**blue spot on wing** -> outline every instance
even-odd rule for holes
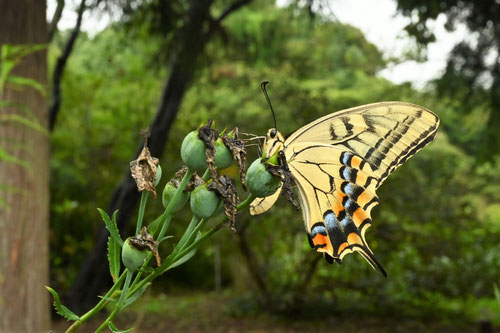
[[[342,156],[342,164],[347,165],[349,165],[350,161],[350,160],[352,157],[352,155],[346,152],[344,152]]]
[[[334,228],[338,228],[338,223],[335,215],[332,211],[324,216],[324,221],[327,227],[328,231],[330,231],[334,229]]]
[[[346,167],[344,168],[343,168],[342,172],[342,176],[344,180],[350,180],[350,177],[351,169]]]
[[[321,234],[325,236],[327,235],[327,232],[324,225],[320,222],[318,223],[317,223],[312,227],[311,234],[312,238],[314,238],[317,234]]]
[[[348,183],[344,188],[345,193],[349,196],[351,196],[354,192],[354,185],[352,183]]]

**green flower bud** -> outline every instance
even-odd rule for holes
[[[125,267],[131,271],[135,271],[142,266],[144,262],[148,255],[148,249],[140,250],[133,246],[130,242],[130,237],[125,240],[122,249],[122,261]]]
[[[158,165],[157,168],[156,176],[155,181],[155,188],[158,185],[161,179],[162,175],[162,170],[160,165]]]
[[[267,170],[265,166],[259,158],[252,163],[248,169],[245,180],[249,190],[252,194],[258,197],[265,197],[269,196],[273,194],[278,190],[281,185],[281,179],[278,177],[273,175]]]
[[[162,197],[162,201],[164,208],[167,208],[168,204],[172,201],[174,195],[177,190],[177,188],[170,182],[169,181],[164,188]],[[190,197],[190,193],[182,191],[178,197],[178,199],[172,209],[172,213],[176,213],[182,210],[185,205]]]
[[[215,157],[215,164],[218,169],[224,169],[230,166],[234,161],[233,156],[230,150],[226,147],[220,138],[215,141],[215,150],[216,148]]]
[[[214,191],[208,190],[206,184],[202,184],[193,190],[191,194],[190,203],[191,209],[194,215],[199,218],[208,218],[212,216],[216,213],[223,203],[221,199]]]
[[[191,170],[196,171],[202,174],[208,166],[206,162],[206,154],[205,152],[206,148],[204,142],[198,138],[198,131],[192,131],[185,137],[182,143],[181,148],[181,157],[183,161]]]

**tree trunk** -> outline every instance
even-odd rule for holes
[[[47,331],[49,327],[49,295],[44,287],[48,280],[48,205],[49,201],[48,172],[49,142],[47,132],[36,127],[47,128],[47,107],[45,99],[37,90],[25,85],[13,87],[8,82],[0,93],[0,100],[3,104],[0,108],[0,332],[34,332]],[[44,44],[47,40],[46,5],[45,0],[1,0],[0,5],[0,45],[13,44]],[[46,51],[42,50],[21,58],[11,75],[31,79],[45,86],[47,72]],[[6,102],[15,102],[16,106],[5,106]],[[38,125],[27,126],[27,119]]]

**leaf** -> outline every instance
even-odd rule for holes
[[[12,75],[8,77],[7,76],[6,82],[21,86],[27,86],[32,88],[38,91],[44,96],[46,95],[46,91],[44,86],[35,80],[28,78],[17,76]]]
[[[47,286],[46,285],[46,289],[50,292],[53,297],[54,301],[53,303],[57,313],[68,320],[70,320],[75,321],[80,319],[80,317],[78,316],[70,310],[65,306],[61,304],[58,293],[53,289]]]
[[[126,308],[135,302],[139,298],[141,297],[146,290],[151,284],[151,282],[147,282],[149,283],[144,284],[135,294],[129,297],[124,301],[122,309],[124,309]]]
[[[0,147],[0,161],[4,161],[9,163],[13,163],[18,165],[27,169],[29,169],[29,163],[14,156],[8,153],[7,151]]]
[[[148,227],[149,232],[153,234],[155,234],[158,230],[162,223],[167,216],[164,211],[164,213],[162,214],[151,223],[150,224]],[[167,222],[170,223],[170,222],[171,221]],[[168,229],[168,226],[167,227]]]
[[[120,250],[120,246],[117,242],[114,237],[109,237],[108,240],[108,257],[110,272],[111,275],[114,283],[117,279],[119,277],[121,265],[120,267],[120,263],[121,255]]]
[[[125,333],[130,332],[134,329],[132,328],[131,328],[124,330],[119,330],[114,323],[110,322],[108,324],[109,329],[114,333]]]
[[[49,133],[39,122],[30,120],[29,118],[20,115],[14,114],[6,114],[0,116],[0,121],[10,121],[17,122],[30,128],[37,131],[42,134],[47,136],[50,134]]]
[[[168,269],[170,269],[174,268],[183,264],[189,260],[196,254],[198,247],[195,247],[195,248],[183,256],[168,267]],[[195,240],[196,241],[200,236],[201,238],[201,232],[198,232],[197,236]]]
[[[500,301],[500,291],[499,287],[495,284],[494,285],[494,292],[495,298],[496,298],[499,303]]]
[[[123,245],[123,241],[120,236],[116,222],[116,216],[117,212],[116,210],[113,214],[112,222],[111,220],[106,212],[99,208],[97,208],[110,234],[115,240],[119,245],[121,248]]]

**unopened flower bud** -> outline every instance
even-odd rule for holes
[[[265,197],[269,196],[273,194],[278,190],[281,185],[281,179],[268,171],[264,163],[263,164],[260,158],[253,162],[250,166],[247,171],[246,178],[246,183],[250,192],[254,195],[258,197]]]

